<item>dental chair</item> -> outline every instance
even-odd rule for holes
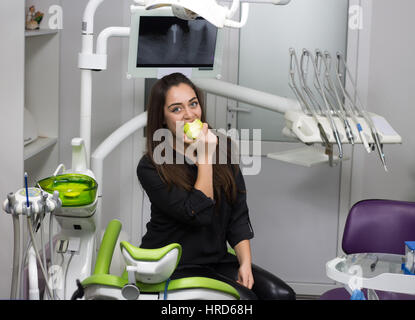
[[[364,200],[355,204],[351,209],[347,218],[342,241],[342,249],[346,254],[367,253],[381,253],[403,255],[405,254],[404,242],[415,240],[415,202],[410,202],[387,200]],[[320,298],[320,300],[350,300],[350,295],[345,288],[337,288],[325,292]],[[380,300],[415,300],[415,295],[402,294],[375,290]],[[367,298],[368,294],[366,289],[362,289],[363,292]]]
[[[238,300],[240,297],[236,289],[224,282],[209,278],[201,277],[189,277],[171,280],[169,279],[179,262],[181,255],[181,246],[176,243],[157,249],[144,249],[136,247],[125,241],[120,241],[120,247],[126,266],[124,273],[120,276],[109,274],[111,262],[121,229],[121,223],[117,220],[112,220],[108,225],[104,234],[98,253],[93,275],[78,283],[78,290],[73,294],[72,299],[83,297],[88,300],[177,300]]]

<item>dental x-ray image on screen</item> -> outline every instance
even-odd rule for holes
[[[217,30],[215,26],[203,19],[199,18],[195,20],[184,20],[174,17],[164,17],[162,18],[154,16],[142,16],[140,20],[136,67],[185,67],[213,69],[215,53]]]

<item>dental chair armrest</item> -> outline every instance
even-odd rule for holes
[[[120,221],[114,219],[114,220],[110,221],[107,227],[102,240],[98,253],[94,271],[94,274],[109,274],[109,271],[114,251],[122,226]]]

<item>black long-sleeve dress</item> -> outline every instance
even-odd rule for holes
[[[189,191],[173,185],[170,189],[161,178],[148,156],[144,155],[137,166],[137,175],[140,182],[151,202],[151,218],[147,225],[147,231],[142,240],[141,247],[150,249],[162,247],[172,243],[179,243],[182,247],[182,254],[179,265],[171,277],[173,279],[198,276],[213,278],[230,284],[239,292],[241,299],[265,299],[275,300],[279,299],[288,300],[295,299],[295,293],[286,283],[264,269],[252,264],[252,271],[255,283],[251,291],[237,282],[239,265],[236,257],[228,252],[226,241],[233,247],[243,240],[252,239],[254,235],[249,216],[244,179],[240,169],[234,175],[236,186],[238,191],[236,201],[232,204],[227,202],[224,192],[222,191],[220,204],[216,207],[216,202],[199,190],[193,188]],[[194,164],[189,164],[185,162],[196,181],[198,167]]]
[[[253,238],[254,234],[249,217],[249,212],[246,201],[245,183],[241,172],[236,173],[235,180],[237,189],[244,192],[237,192],[237,198],[233,205],[227,202],[223,191],[219,207],[215,208],[215,201],[208,197],[202,191],[192,188],[191,192],[174,185],[169,189],[168,185],[162,180],[148,156],[144,155],[137,166],[137,176],[151,203],[151,218],[147,225],[147,232],[142,239],[141,248],[159,248],[174,242],[182,245],[182,257],[179,264],[206,264],[232,260],[234,256],[227,254],[227,241],[232,248],[242,240]],[[185,163],[196,181],[197,173],[197,166]]]

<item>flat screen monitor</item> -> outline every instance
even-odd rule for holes
[[[179,71],[191,77],[217,77],[220,73],[222,54],[222,31],[201,17],[194,20],[185,20],[175,17],[172,13],[170,8],[163,8],[148,10],[143,9],[134,9],[132,16],[130,34],[130,40],[128,73],[131,77],[148,78],[159,78],[168,73]]]

